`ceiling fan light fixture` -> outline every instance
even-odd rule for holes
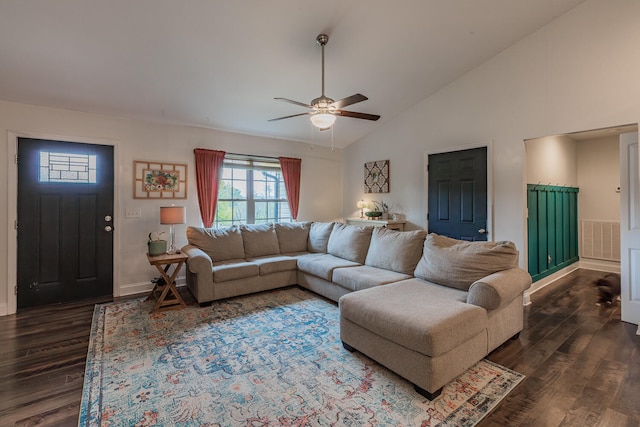
[[[330,128],[334,124],[336,120],[336,116],[332,114],[324,112],[321,112],[311,115],[310,119],[313,125],[318,128],[322,130]]]

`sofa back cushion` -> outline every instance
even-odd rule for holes
[[[414,276],[434,283],[467,291],[474,282],[496,272],[516,267],[518,260],[518,252],[514,243],[506,241],[488,242],[474,242],[462,241],[431,233],[425,238],[423,253],[414,272]]]
[[[364,264],[372,235],[373,227],[362,227],[351,225],[336,223],[330,235],[327,247],[328,254],[361,264]]]
[[[402,232],[379,227],[374,229],[372,234],[371,241],[366,257],[365,264],[369,266],[381,268],[393,271],[400,273],[412,275],[421,256],[427,231],[419,230],[406,232]]]
[[[278,254],[280,253],[277,235],[275,229],[274,224],[252,224],[248,225],[241,225],[240,228],[244,245],[245,254],[244,258],[251,258]]]
[[[201,249],[212,258],[213,262],[217,262],[234,259],[243,259],[245,255],[242,235],[238,226],[233,226],[221,229],[211,228],[205,228],[188,226],[186,231],[188,243]]]
[[[310,227],[308,243],[308,251],[318,253],[326,253],[327,249],[328,241],[334,226],[333,222],[326,223],[318,222],[313,222]]]
[[[275,223],[275,230],[277,235],[280,253],[285,253],[304,252],[308,250],[308,240],[311,223],[307,222],[294,222],[290,223]]]

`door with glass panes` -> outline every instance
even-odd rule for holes
[[[17,305],[18,309],[64,302],[113,294],[113,225],[114,155],[112,146],[23,138],[18,138],[18,261],[17,272],[18,286]]]

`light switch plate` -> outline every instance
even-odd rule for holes
[[[125,210],[125,218],[141,218],[141,208],[128,208],[126,209]]]

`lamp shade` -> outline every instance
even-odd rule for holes
[[[328,129],[334,124],[336,120],[336,116],[332,114],[328,113],[318,113],[311,115],[310,120],[314,126],[320,129]]]
[[[185,207],[179,206],[170,206],[168,207],[160,207],[160,223],[163,224],[173,225],[174,224],[184,224],[186,220],[186,216]]]

